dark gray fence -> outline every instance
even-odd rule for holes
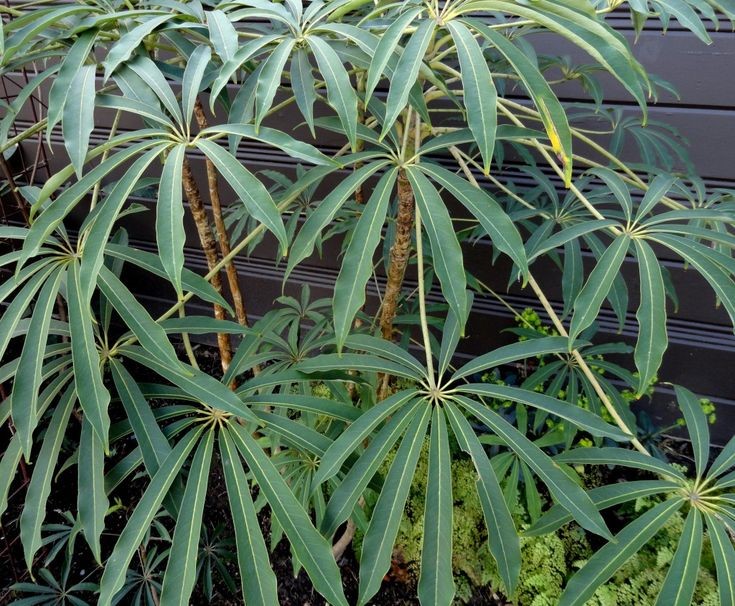
[[[681,96],[666,94],[651,109],[651,118],[675,125],[688,140],[696,169],[710,187],[735,187],[735,164],[731,149],[735,136],[735,34],[726,29],[711,33],[714,43],[707,47],[689,33],[674,27],[665,35],[653,24],[642,33],[634,49],[640,60],[652,72],[675,84]],[[681,300],[678,311],[670,310],[669,328],[671,345],[660,374],[662,380],[680,383],[718,403],[717,440],[722,441],[731,436],[735,417],[735,343],[726,313],[717,307],[711,289],[679,261],[663,258],[671,272]],[[267,241],[253,257],[237,260],[249,312],[255,319],[267,311],[282,289],[283,266],[273,263],[275,247]],[[492,297],[477,297],[467,340],[462,344],[463,355],[467,356],[512,338],[501,331],[514,323],[510,312]],[[293,272],[289,292],[297,292],[301,284],[309,283],[315,296],[329,296],[338,270],[338,244],[330,243],[321,258],[313,257]],[[482,280],[500,292],[505,292],[507,269],[491,266],[489,248],[481,242],[466,251],[469,266]],[[286,156],[253,144],[243,143],[238,156],[253,170],[274,169],[292,172],[296,164]],[[149,276],[129,274],[130,282],[141,298],[154,309],[167,307],[172,297],[165,284],[152,282]],[[154,230],[150,212],[127,217],[124,221],[134,245],[155,251]],[[610,309],[602,311],[600,340],[631,340],[636,328],[634,312],[629,313],[622,333],[617,333],[617,323]],[[555,36],[537,35],[540,53],[567,54],[580,61],[587,60]],[[638,110],[620,86],[606,79],[606,101],[631,113]],[[194,225],[188,225],[187,263],[192,269],[204,271],[205,264],[198,250]],[[47,168],[52,172],[67,162],[59,131],[52,136]],[[516,308],[539,307],[532,293],[514,287],[506,296]],[[651,409],[656,416],[666,416],[672,399],[670,391],[663,387],[658,390]],[[13,159],[21,178],[29,176],[20,163],[33,164],[37,147],[29,144]],[[589,103],[578,83],[569,83],[559,90],[564,101]],[[547,292],[560,294],[559,276],[550,268],[537,271]],[[632,261],[624,269],[631,296],[631,310],[637,301],[637,276]],[[612,19],[618,29],[633,39],[627,19],[615,14]],[[299,122],[294,113],[287,112],[275,119],[278,127]],[[326,135],[316,143],[328,152],[338,141]],[[191,159],[203,186],[203,158],[195,156]],[[109,134],[103,126],[93,134],[93,143],[101,143]],[[34,121],[30,113],[18,124],[21,129]],[[377,306],[376,291],[369,292],[369,306]],[[47,173],[38,170],[34,179],[41,182]],[[13,203],[7,196],[3,204],[9,209]],[[100,112],[101,124],[110,124]],[[151,206],[151,200],[140,199],[143,204]]]

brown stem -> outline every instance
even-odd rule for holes
[[[217,234],[219,247],[222,257],[225,258],[230,254],[231,246],[229,235],[223,217],[217,172],[213,163],[207,157],[206,167],[209,196]],[[228,261],[225,265],[226,274],[236,316],[239,323],[243,326],[249,326],[248,318],[243,296],[240,288],[238,272],[234,264]],[[194,112],[199,128],[203,129],[207,127],[207,119],[201,103],[198,99],[195,104]]]
[[[398,209],[396,221],[396,229],[394,241],[390,251],[387,281],[382,304],[380,322],[382,336],[387,340],[392,340],[394,331],[393,322],[397,314],[397,307],[411,250],[411,236],[414,219],[414,195],[404,170],[400,170],[398,180]],[[379,385],[378,400],[382,401],[387,397],[390,377],[389,373],[379,376]]]
[[[414,196],[409,182],[403,170],[401,170],[398,179],[398,209],[396,221],[396,229],[394,241],[390,250],[388,275],[381,312],[380,325],[383,338],[391,340],[393,336],[393,321],[396,315],[398,298],[399,298],[411,250],[411,236],[414,219]]]
[[[210,272],[217,265],[218,259],[216,243],[201,196],[199,188],[193,175],[189,161],[185,158],[183,164],[183,174],[182,179],[185,193],[193,219],[197,228],[201,246],[206,258]],[[218,333],[217,338],[223,371],[227,371],[232,358],[232,350],[230,336],[224,333]],[[220,273],[214,273],[211,277],[211,284],[218,293],[222,294],[222,285]],[[225,310],[220,304],[214,304],[214,314],[216,319],[225,319]]]
[[[5,178],[8,184],[13,198],[26,224],[28,224],[29,218],[27,204],[18,191],[12,172],[7,162],[0,152],[0,167]]]

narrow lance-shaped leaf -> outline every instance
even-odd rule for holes
[[[228,433],[224,431],[219,436],[221,457],[230,508],[234,527],[238,561],[243,594],[247,604],[255,606],[269,606],[278,603],[277,584],[276,577],[271,567],[267,548],[265,543],[252,499],[250,487],[245,478],[247,477],[240,461],[240,457]]]
[[[594,594],[598,587],[610,579],[617,570],[658,532],[676,511],[682,507],[683,501],[679,499],[671,499],[657,505],[629,524],[615,536],[615,540],[598,549],[582,568],[569,581],[559,601],[559,606],[580,606],[586,603]]]
[[[213,163],[245,205],[249,213],[277,237],[282,247],[282,255],[286,254],[288,246],[288,240],[281,216],[266,187],[235,158],[227,151],[216,143],[205,140],[200,140],[197,145]]]
[[[735,603],[735,549],[731,538],[722,522],[713,514],[707,512],[704,514],[706,521],[708,533],[711,544],[717,572],[717,583],[721,605]]]
[[[467,116],[467,122],[477,144],[483,159],[483,167],[485,174],[489,173],[495,146],[495,141],[497,126],[497,93],[489,67],[480,47],[469,29],[459,21],[450,21],[447,25],[457,49],[461,72]]]
[[[19,435],[26,460],[30,461],[31,451],[33,444],[33,435],[38,419],[38,401],[41,384],[41,368],[54,307],[61,280],[64,274],[63,270],[57,269],[56,275],[47,279],[40,292],[32,315],[29,329],[24,342],[13,384],[11,403],[13,423]]]
[[[185,242],[183,197],[182,192],[183,163],[185,158],[186,146],[178,145],[169,151],[161,173],[156,210],[156,240],[160,258],[167,275],[178,295],[182,296],[182,288],[181,275],[184,262],[184,248]]]
[[[418,77],[420,68],[429,45],[434,35],[436,27],[436,21],[432,19],[422,20],[409,40],[397,64],[393,74],[386,104],[386,113],[382,128],[381,139],[386,136],[400,114],[406,107],[411,89]]]
[[[698,477],[703,477],[709,460],[710,448],[710,436],[707,419],[697,397],[690,391],[682,387],[674,385],[674,387],[678,403],[684,415],[688,432],[691,440]]]
[[[197,560],[201,528],[211,463],[214,439],[214,429],[210,429],[200,442],[194,455],[178,517],[167,565],[164,575],[160,601],[160,606],[176,606],[189,603],[197,575]]]
[[[383,175],[373,191],[351,236],[334,289],[333,306],[337,350],[341,350],[352,326],[355,315],[365,302],[365,293],[366,285],[372,273],[374,252],[381,239],[382,231],[391,197],[397,177],[397,169],[392,169]]]
[[[471,457],[478,476],[476,485],[488,531],[489,548],[496,562],[508,595],[514,594],[521,568],[521,555],[520,544],[511,513],[506,503],[499,483],[489,459],[469,422],[453,403],[447,403],[446,412],[459,445]]]
[[[466,280],[462,252],[448,211],[438,192],[424,174],[410,166],[406,172],[412,187],[422,221],[430,240],[434,269],[440,281],[443,294],[459,321],[461,334],[464,334],[464,326],[467,320],[467,301]]]
[[[108,501],[105,490],[104,479],[104,450],[103,445],[91,424],[85,419],[82,424],[79,448],[78,475],[78,491],[77,496],[79,519],[86,540],[97,562],[101,563],[101,555],[100,538],[104,528],[105,515],[108,508]]]
[[[427,405],[414,417],[405,434],[386,477],[373,512],[369,526],[364,538],[360,562],[359,589],[358,604],[363,605],[377,592],[386,573],[390,567],[391,555],[407,498],[424,441],[428,424],[431,417],[431,408]]]
[[[419,165],[420,169],[439,185],[444,188],[453,196],[474,216],[491,239],[495,247],[509,256],[524,276],[528,273],[528,262],[521,236],[516,226],[498,202],[486,192],[473,186],[463,178],[435,164],[424,163]]]
[[[365,91],[365,99],[369,100],[383,75],[386,67],[393,56],[401,37],[404,33],[406,29],[421,12],[422,8],[413,8],[405,12],[393,21],[381,36],[370,63],[367,75]]]
[[[319,593],[323,595],[329,603],[338,606],[348,606],[342,589],[341,578],[330,547],[326,540],[314,527],[306,512],[293,494],[275,466],[246,429],[239,425],[231,424],[227,430],[248,465],[273,513],[283,529],[297,556]]]
[[[135,49],[139,47],[144,38],[152,32],[158,26],[173,18],[174,14],[167,14],[154,17],[142,23],[123,35],[110,49],[103,63],[105,67],[104,79],[107,80],[115,69],[121,64],[130,58]]]
[[[329,105],[333,107],[339,117],[353,150],[356,151],[357,145],[356,127],[358,120],[358,114],[357,109],[358,99],[345,68],[336,52],[321,38],[314,36],[309,36],[307,40],[310,47],[315,56],[319,70],[327,86],[327,94]]]
[[[526,55],[512,42],[502,34],[493,30],[477,20],[464,20],[489,41],[510,63],[514,71],[520,78],[536,105],[554,150],[562,159],[564,170],[565,182],[567,186],[571,183],[572,159],[572,137],[566,112],[542,74]]]
[[[72,80],[63,113],[62,123],[64,142],[72,164],[74,166],[77,177],[81,178],[85,161],[89,147],[89,139],[94,127],[95,83],[96,66],[88,65],[80,68]]]
[[[316,91],[316,85],[308,53],[304,48],[297,48],[292,58],[291,62],[290,77],[296,103],[310,129],[312,136],[316,137],[314,126],[314,104],[317,98]]]
[[[67,275],[67,290],[74,374],[79,402],[86,417],[94,428],[107,452],[108,434],[110,422],[108,410],[110,396],[103,383],[99,356],[92,328],[93,319],[89,303],[83,296],[79,273],[79,262],[73,262]]]
[[[453,502],[451,472],[451,456],[444,412],[440,407],[435,406],[432,418],[429,453],[428,472],[426,491],[420,578],[418,585],[418,594],[422,603],[440,606],[448,606],[452,604],[455,593],[452,562]]]
[[[295,43],[293,37],[280,42],[277,47],[270,52],[267,57],[259,74],[256,89],[256,112],[255,123],[257,129],[260,126],[272,104],[276,93],[281,83],[282,76],[286,63]]]
[[[100,591],[97,604],[101,606],[110,606],[114,597],[123,586],[129,564],[149,529],[150,525],[170,487],[190,453],[198,441],[201,434],[201,427],[192,430],[178,442],[149,484],[119,537],[105,566],[100,583]]]
[[[187,61],[186,68],[183,75],[182,86],[182,103],[184,124],[189,127],[197,97],[198,96],[205,70],[211,58],[211,51],[209,47],[205,45],[201,45],[196,48]]]
[[[699,572],[699,566],[704,535],[702,515],[698,509],[692,507],[687,516],[678,545],[656,602],[656,606],[689,606],[692,602]]]
[[[574,482],[538,447],[498,414],[463,396],[457,396],[457,401],[469,412],[484,423],[514,451],[546,484],[554,499],[572,513],[579,524],[591,532],[607,538],[611,536],[599,512],[583,489]]]
[[[65,57],[49,91],[47,119],[47,143],[50,144],[50,139],[54,128],[62,117],[63,112],[76,75],[83,66],[89,55],[96,39],[95,31],[91,29],[78,37]]]
[[[666,323],[666,296],[663,278],[658,260],[650,245],[639,238],[634,240],[639,269],[641,296],[640,303],[637,313],[639,332],[634,355],[636,366],[639,372],[640,380],[638,388],[639,397],[645,393],[660,367],[668,342]]]
[[[610,246],[601,256],[574,304],[574,312],[570,327],[570,350],[573,341],[580,333],[591,325],[598,315],[603,302],[610,293],[614,280],[618,276],[629,247],[630,239],[626,234],[616,238]]]
[[[225,13],[220,10],[215,10],[207,13],[207,23],[209,27],[210,37],[215,50],[223,62],[230,60],[237,51],[239,45],[237,32],[232,23],[227,17]]]
[[[27,567],[31,571],[33,564],[34,556],[42,544],[41,533],[41,527],[45,518],[47,501],[51,490],[51,484],[62,443],[75,400],[75,388],[71,385],[66,391],[57,405],[50,421],[40,450],[34,462],[34,469],[26,495],[25,503],[20,518],[20,535]]]

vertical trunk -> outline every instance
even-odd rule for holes
[[[381,312],[380,325],[383,338],[391,340],[393,336],[393,321],[396,315],[398,302],[411,250],[411,236],[414,220],[414,198],[412,189],[405,173],[401,171],[398,178],[398,207],[395,238],[390,251],[387,281]]]
[[[231,244],[222,213],[217,172],[215,167],[210,160],[206,158],[206,167],[209,197],[211,204],[220,252],[223,258],[230,254]],[[234,308],[238,322],[243,326],[249,326],[248,318],[243,296],[240,288],[238,272],[233,262],[228,262],[225,267],[228,284],[232,297]],[[195,106],[195,115],[199,128],[203,129],[207,127],[207,120],[201,102],[197,100]]]
[[[183,184],[186,197],[197,228],[201,246],[206,258],[210,272],[215,267],[218,261],[217,246],[200,193],[199,188],[193,175],[188,159],[184,159],[183,168]],[[230,338],[228,334],[219,333],[217,337],[221,360],[222,368],[226,371],[232,359],[232,351]],[[218,293],[222,292],[221,274],[217,273],[212,276],[211,283]],[[225,311],[220,305],[214,304],[214,318],[225,319]]]

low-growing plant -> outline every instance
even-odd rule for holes
[[[483,437],[491,434],[518,463],[517,472],[555,502],[526,533],[546,533],[573,519],[602,545],[568,583],[559,604],[582,605],[680,510],[686,519],[657,601],[682,606],[693,598],[705,531],[712,545],[721,604],[734,604],[734,438],[711,465],[707,422],[695,396],[677,386],[697,462],[690,474],[657,460],[637,437],[636,419],[613,373],[641,397],[656,378],[667,348],[667,300],[676,300],[673,282],[656,251],[675,256],[705,280],[731,318],[735,317],[732,193],[706,190],[698,179],[677,172],[687,154],[669,129],[647,120],[647,100],[669,85],[649,75],[605,16],[627,6],[638,33],[649,18],[674,19],[709,42],[703,19],[735,18],[735,7],[727,0],[565,0],[269,1],[94,0],[86,3],[39,3],[1,8],[0,75],[33,74],[0,120],[0,148],[4,166],[34,136],[52,140],[59,127],[69,161],[41,185],[9,183],[8,194],[28,217],[27,225],[0,226],[0,237],[19,245],[0,257],[8,276],[0,286],[0,301],[8,303],[0,319],[0,382],[13,384],[0,412],[14,432],[0,463],[0,514],[22,460],[34,464],[18,525],[27,567],[34,570],[63,441],[75,451],[62,465],[77,467],[77,522],[99,569],[97,604],[108,606],[130,594],[166,605],[189,603],[201,569],[196,561],[212,470],[222,471],[244,602],[278,604],[277,584],[257,508],[269,510],[271,540],[288,539],[295,570],[303,569],[329,604],[347,605],[335,556],[362,525],[358,603],[371,601],[385,577],[424,443],[429,441],[417,594],[424,605],[449,605],[457,592],[452,572],[453,493],[450,452],[456,447],[472,462],[491,553],[507,596],[518,594],[523,563],[519,532]],[[488,349],[463,364],[456,354],[478,295],[487,294],[490,273],[536,298],[556,334],[527,333],[521,342]],[[247,253],[268,257],[290,287],[300,263],[341,244],[338,276],[328,299],[282,297],[254,324],[246,308],[252,284],[236,261]],[[626,370],[599,359],[610,347],[590,341],[603,306],[610,305],[622,327],[629,305],[628,287],[620,270],[628,260],[638,269],[637,338]],[[553,457],[488,404],[492,399],[523,404],[536,424],[548,418],[565,423],[564,447]],[[480,380],[484,372],[540,356],[559,371],[558,386],[538,391],[539,382],[505,386]],[[585,489],[571,466],[597,464],[649,471],[660,479]],[[561,104],[553,88],[559,80],[578,80],[613,133],[611,141],[581,126],[590,111]],[[289,156],[303,165],[295,174],[252,173],[242,143]],[[613,534],[602,511],[646,494],[668,497]],[[615,78],[642,109],[638,117],[607,111],[597,73]],[[174,303],[157,317],[140,296],[133,272],[169,285]],[[538,32],[551,32],[590,56],[591,65],[539,54]],[[120,220],[145,210],[155,224],[155,252],[145,250]],[[186,213],[193,223],[208,270],[204,277],[185,267]],[[217,340],[217,367],[205,366],[192,337]],[[145,547],[160,508],[171,545]],[[488,262],[473,276],[463,255],[478,239]],[[537,280],[552,267],[564,299],[557,306]],[[110,499],[118,497],[125,511],[124,526],[108,537]],[[25,110],[35,94],[46,97],[48,114],[29,124]],[[627,137],[641,156],[627,163],[618,156]],[[361,504],[368,488],[378,495],[368,519]],[[191,313],[193,298],[212,307],[212,316]],[[194,164],[205,166],[207,188],[200,188]],[[291,126],[282,117],[286,108],[299,115]],[[379,309],[366,297],[376,283]],[[581,436],[593,446],[568,449]]]

